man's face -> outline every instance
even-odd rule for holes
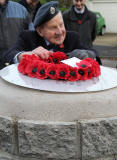
[[[63,43],[66,35],[66,32],[63,20],[61,13],[58,13],[56,16],[49,21],[44,24],[40,27],[36,27],[38,28],[36,29],[40,36],[41,36],[48,40],[50,43],[59,45]]]
[[[6,0],[0,0],[0,5],[4,5],[6,2]]]
[[[35,8],[37,5],[39,1],[37,0],[26,0],[26,1],[31,8]]]
[[[78,10],[82,10],[82,9],[85,4],[85,0],[73,0],[73,4]]]

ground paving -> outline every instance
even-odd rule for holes
[[[111,34],[107,33],[103,36],[97,36],[97,37],[93,44],[94,44],[94,49],[96,49],[98,51],[99,55],[101,58],[102,62],[104,66],[113,67],[115,68],[117,65],[117,34],[113,33],[115,34]]]
[[[117,48],[117,34],[115,33],[111,34],[113,33],[107,33],[103,36],[97,36],[94,42],[94,45],[109,46],[114,46],[115,47],[116,46]]]

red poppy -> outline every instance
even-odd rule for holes
[[[78,73],[81,75],[80,80],[85,80],[89,78],[90,77],[88,71],[91,71],[89,69],[91,66],[92,65],[88,62],[83,60],[78,63],[75,64],[78,66]]]
[[[92,67],[89,67],[87,70],[88,76],[87,74],[87,79],[91,79],[93,76],[92,71]]]
[[[78,73],[78,68],[76,67],[69,67],[69,75],[68,80],[71,81],[75,81],[79,80],[81,75],[79,74]]]
[[[65,64],[57,64],[57,72],[56,70],[57,77],[58,79],[62,79],[67,80],[69,75],[69,66]]]
[[[55,52],[50,55],[53,61],[53,63],[57,64],[60,63],[62,62],[60,61],[68,58],[65,54],[66,53],[60,52]]]
[[[47,68],[47,74],[49,78],[53,79],[57,79],[56,71],[56,67],[57,68],[55,64],[49,64]]]
[[[93,76],[96,77],[98,77],[101,73],[100,67],[98,63],[93,63],[92,68],[93,72]]]
[[[48,62],[46,63],[53,63],[53,60],[51,54],[46,61]]]
[[[75,64],[79,67],[77,68],[87,68],[91,67],[91,64],[87,61],[83,60],[78,63]]]
[[[18,71],[22,73],[22,74],[26,74],[25,69],[28,63],[27,61],[23,60],[18,64]]]
[[[25,73],[29,76],[34,78],[35,76],[36,78],[36,74],[38,65],[37,61],[32,61],[32,63],[28,63],[25,68]]]
[[[82,24],[82,21],[80,20],[78,20],[78,24]]]
[[[20,71],[22,74],[26,74],[25,67],[26,69],[26,67],[30,62],[31,60],[32,62],[32,57],[31,59],[32,55],[24,55],[21,61],[18,66],[19,73]]]
[[[97,61],[91,58],[86,58],[85,61],[87,61],[91,64],[91,68],[92,76],[94,77],[98,77],[101,73],[100,66]]]
[[[30,55],[23,55],[23,58],[25,58],[25,60],[32,60],[30,61],[35,60],[40,60],[40,58],[34,54]]]
[[[59,46],[60,48],[64,48],[64,44],[60,44]]]
[[[40,79],[44,79],[48,77],[47,73],[46,69],[47,71],[47,64],[41,61],[40,62],[39,64],[38,62],[37,72],[36,73],[36,77]]]
[[[88,79],[88,74],[87,69],[82,68],[78,69],[78,74],[82,75],[80,76],[80,80],[84,80]]]

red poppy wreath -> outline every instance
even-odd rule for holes
[[[76,63],[77,67],[72,67],[66,64],[64,64],[60,61],[67,59],[68,57],[62,52],[53,52],[49,57],[47,60],[43,60],[38,57],[35,55],[25,55],[19,64],[18,67],[19,72],[30,77],[41,79],[46,79],[48,78],[56,80],[63,80],[74,81],[91,79],[93,77],[98,77],[101,73],[99,64],[94,60],[91,58],[86,58],[78,63]]]

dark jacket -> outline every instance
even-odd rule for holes
[[[28,29],[32,26],[31,25],[28,15],[28,13],[24,6],[23,6],[18,3],[10,1],[8,1],[8,3],[6,5],[2,6],[0,6],[0,61],[1,61],[2,54],[7,51],[7,50],[13,46],[17,39],[19,35],[23,30]],[[1,63],[3,62],[0,62],[0,67],[1,65]]]
[[[97,27],[96,19],[96,15],[92,12],[88,10],[86,6],[85,5],[85,10],[83,14],[77,14],[74,10],[74,6],[72,6],[72,8],[67,11],[63,13],[63,17],[66,29],[66,30],[73,31],[77,31],[79,33],[80,39],[83,43],[84,45],[88,47],[92,47],[92,43],[96,37]]]
[[[20,52],[25,51],[31,51],[40,46],[41,46],[47,49],[48,50],[53,49],[53,51],[60,51],[66,53],[70,52],[76,49],[85,49],[87,48],[83,46],[80,42],[79,37],[77,32],[68,32],[66,33],[66,37],[63,44],[64,44],[64,48],[61,48],[57,45],[53,45],[52,48],[48,47],[45,41],[45,39],[39,36],[36,31],[24,31],[20,36],[14,47],[12,48],[7,52],[3,55],[3,60],[4,64],[7,63],[11,64],[15,62],[13,60],[15,56],[16,55]],[[97,56],[98,58],[98,55]]]
[[[41,3],[39,2],[37,3],[36,8],[32,9],[27,3],[26,0],[21,0],[17,3],[19,3],[25,7],[28,11],[30,15],[32,22],[34,20],[37,10],[41,7]]]

